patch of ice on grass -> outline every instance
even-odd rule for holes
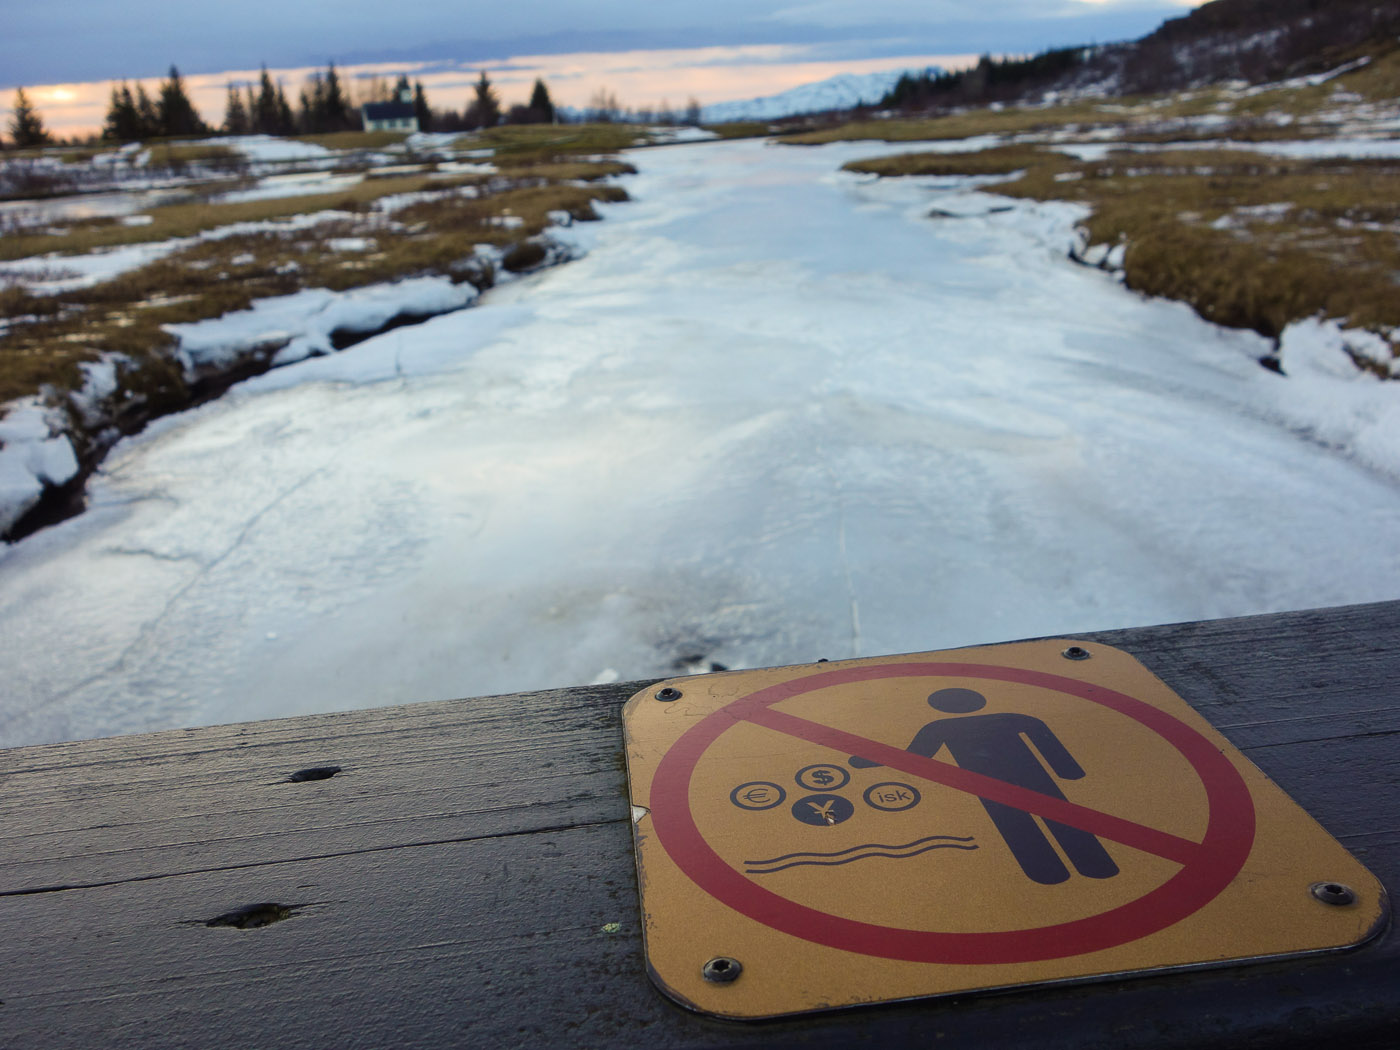
[[[355,220],[357,216],[345,211],[327,210],[301,214],[282,219],[235,223],[205,231],[195,237],[155,241],[102,249],[79,255],[51,253],[0,263],[0,278],[20,285],[33,294],[57,294],[93,286],[149,264],[200,241],[215,241],[232,237],[267,232],[289,232],[326,223]]]
[[[654,126],[646,128],[652,143],[661,144],[669,144],[694,142],[714,140],[720,137],[717,133],[700,127],[688,126]]]
[[[321,145],[264,135],[220,137],[217,144],[228,148],[255,162],[274,162],[325,159],[334,156],[334,152]]]
[[[410,152],[428,152],[446,148],[464,136],[465,132],[442,132],[436,133],[419,131],[409,134],[403,142]]]
[[[51,254],[8,261],[0,265],[4,275],[33,294],[49,295],[63,293],[95,285],[163,258],[189,242],[177,239],[167,241],[142,243],[100,250],[80,255],[65,255]]]
[[[213,203],[236,203],[338,192],[362,182],[365,177],[363,173],[343,174],[332,174],[325,172],[311,172],[268,176],[250,188],[221,194],[214,198]]]
[[[328,249],[337,252],[363,252],[371,250],[377,246],[374,238],[358,237],[329,238],[326,243]]]
[[[430,174],[429,178],[446,178],[464,174],[477,175],[490,175],[495,174],[499,171],[495,165],[487,163],[460,161],[446,161],[439,163],[436,171]]]

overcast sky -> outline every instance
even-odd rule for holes
[[[173,62],[185,73],[213,73],[236,68],[322,66],[329,58],[345,64],[384,61],[446,60],[484,62],[512,56],[756,44],[812,44],[832,59],[865,59],[898,55],[1031,51],[1054,45],[1132,38],[1195,5],[1191,0],[702,0],[517,0],[502,2],[343,0],[331,4],[287,0],[239,0],[230,4],[205,4],[184,0],[0,0],[5,28],[0,35],[0,86],[13,86],[158,76]]]
[[[405,75],[423,82],[433,107],[461,109],[479,70],[488,70],[505,104],[525,101],[534,78],[544,78],[556,103],[583,108],[602,89],[634,108],[762,97],[841,73],[966,66],[982,53],[1017,54],[1051,47],[1137,38],[1201,0],[691,0],[517,0],[487,5],[469,0],[419,0],[415,3],[351,0],[325,5],[287,0],[244,0],[205,7],[190,0],[52,0],[48,3],[0,1],[0,135],[8,130],[13,87],[24,86],[50,132],[63,137],[89,135],[100,129],[114,80],[145,80],[150,91],[175,63],[200,114],[213,125],[222,122],[227,84],[249,82],[264,63],[293,99],[309,73],[334,60],[355,92],[372,77]]]

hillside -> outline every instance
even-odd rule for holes
[[[905,110],[924,110],[990,103],[1025,103],[1072,96],[1118,97],[1169,92],[1234,81],[1256,84],[1320,73],[1366,55],[1379,55],[1395,50],[1400,32],[1400,6],[1375,0],[1215,0],[1179,18],[1171,19],[1141,40],[1101,46],[1060,49],[1025,59],[995,60],[988,58],[969,71],[905,79],[884,101]]]
[[[755,120],[776,120],[795,115],[851,109],[879,102],[903,75],[899,70],[866,74],[842,74],[817,82],[806,84],[771,96],[712,104],[703,108],[702,115],[706,123]],[[942,70],[930,69],[928,75],[937,75]]]

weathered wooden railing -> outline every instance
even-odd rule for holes
[[[1350,954],[952,1000],[913,1002],[750,1024],[715,1021],[674,1006],[649,983],[643,958],[619,709],[641,682],[407,706],[0,751],[0,1048],[584,1046],[588,1047],[1111,1047],[1400,1046],[1400,945],[1390,931]],[[1083,635],[1131,651],[1243,750],[1393,890],[1400,885],[1400,602]]]

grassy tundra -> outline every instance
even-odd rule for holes
[[[1393,48],[1346,75],[1263,88],[1222,87],[1150,98],[972,111],[918,120],[867,121],[823,128],[783,138],[796,145],[848,140],[943,141],[990,133],[1003,136],[1003,144],[971,153],[916,153],[849,163],[846,169],[881,176],[936,175],[1007,176],[993,191],[1012,197],[1083,202],[1092,211],[1085,225],[1090,244],[1123,247],[1125,282],[1132,289],[1188,302],[1207,320],[1276,338],[1292,322],[1318,316],[1373,331],[1400,357],[1400,159],[1330,159],[1322,147],[1313,158],[1291,159],[1266,152],[1271,141],[1314,142],[1355,135],[1383,138],[1400,114],[1400,48]],[[1081,161],[1056,146],[1105,142],[1115,144],[1101,159]],[[1396,374],[1396,363],[1356,356],[1356,365],[1386,378]],[[1258,151],[1216,146],[1223,141],[1261,144]]]

